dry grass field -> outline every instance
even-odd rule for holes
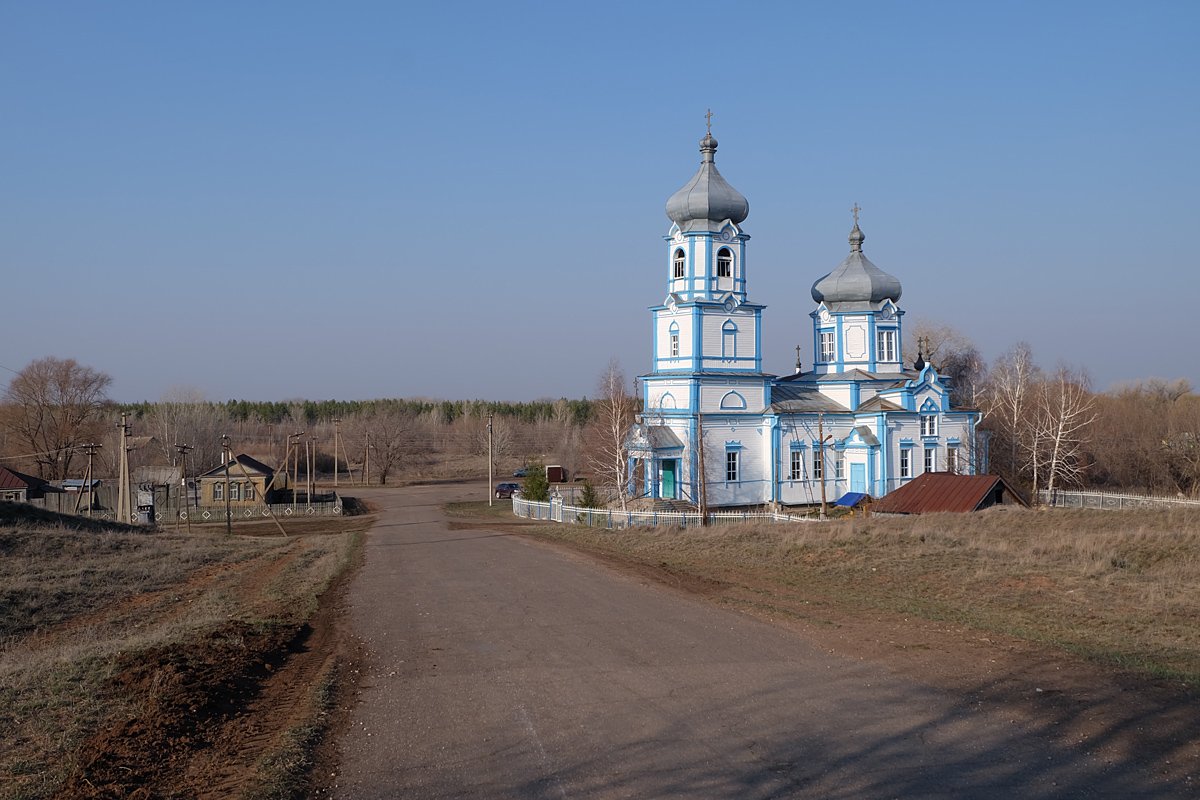
[[[675,581],[731,604],[828,624],[832,614],[878,612],[944,623],[1047,645],[1104,665],[1196,689],[1200,681],[1200,513],[1188,510],[1155,510],[1122,512],[996,509],[978,514],[845,519],[823,524],[717,526],[708,528],[607,531],[571,525],[544,524],[526,528],[538,535],[621,560],[648,566]]]
[[[270,523],[237,529],[231,538],[220,528],[148,532],[72,522],[70,529],[47,518],[22,521],[9,503],[0,524],[0,798],[115,797],[288,797],[300,788],[313,742],[319,736],[339,666],[332,612],[319,600],[357,558],[363,518],[289,522],[289,537],[281,537]]]

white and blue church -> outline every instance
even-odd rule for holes
[[[761,326],[764,306],[751,300],[748,279],[748,201],[721,176],[714,161],[718,143],[709,131],[700,142],[701,164],[690,180],[667,200],[666,213],[672,224],[666,236],[666,296],[652,309],[652,372],[641,376],[642,413],[627,435],[631,494],[710,506],[807,505],[855,491],[879,498],[924,472],[983,472],[986,455],[976,439],[977,411],[951,407],[948,382],[919,353],[911,366],[904,365],[900,281],[877,267],[865,256],[856,207],[846,260],[812,285],[813,369],[781,377],[763,372]]]

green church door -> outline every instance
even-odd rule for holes
[[[676,468],[677,460],[666,460],[662,462],[662,489],[661,494],[663,498],[672,499],[676,499]]]
[[[866,493],[866,464],[851,463],[850,468],[850,492],[857,492]]]

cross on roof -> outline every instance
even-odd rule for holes
[[[853,215],[855,224],[857,225],[859,218],[859,213],[862,209],[855,203],[851,210]]]
[[[711,119],[713,115],[710,108],[708,109],[706,115],[706,125],[707,133],[711,136]]]

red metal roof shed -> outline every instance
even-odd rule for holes
[[[945,473],[925,473],[887,495],[872,506],[871,511],[879,513],[912,514],[947,512],[970,512],[996,505],[1019,505],[1027,508],[1025,500],[998,475],[960,475]]]

